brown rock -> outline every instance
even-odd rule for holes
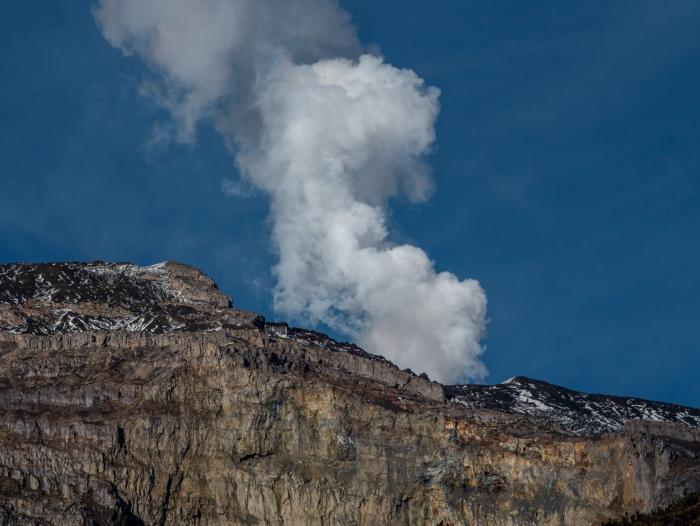
[[[129,290],[139,290],[144,280],[162,287],[163,296],[114,300],[119,294],[114,275],[94,285],[105,293],[102,304],[91,296],[82,302],[81,292],[53,299],[42,292],[6,294],[0,317],[0,443],[0,523],[5,524],[339,525],[370,524],[586,525],[670,504],[687,493],[700,490],[700,431],[679,423],[632,422],[621,432],[587,436],[572,434],[541,418],[490,409],[468,408],[446,401],[441,385],[399,369],[380,358],[305,330],[281,336],[265,332],[253,314],[227,307],[229,300],[203,275],[190,267],[168,264],[155,271],[128,270]],[[108,329],[49,329],[67,304],[73,312],[97,308]],[[149,313],[163,317],[156,331],[108,328],[110,320]],[[184,306],[193,310],[177,319],[172,313]],[[6,276],[26,272],[4,269]]]

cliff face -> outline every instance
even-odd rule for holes
[[[500,386],[441,386],[350,345],[340,344],[317,333],[268,324],[255,314],[234,309],[208,278],[190,267],[170,263],[147,268],[109,264],[0,265],[0,524],[288,524],[311,525],[394,524],[587,525],[668,505],[700,488],[700,410],[631,399],[595,398],[520,377]]]

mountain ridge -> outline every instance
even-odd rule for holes
[[[268,322],[261,315],[233,309],[230,297],[221,292],[213,281],[198,269],[180,263],[168,262],[142,267],[129,263],[109,263],[98,261],[89,263],[0,264],[0,306],[36,301],[55,308],[47,308],[42,316],[24,316],[23,323],[13,326],[3,322],[7,315],[0,309],[0,332],[49,335],[92,330],[118,330],[159,333],[174,331],[220,330],[253,325],[273,336],[318,346],[333,352],[347,352],[398,369],[396,365],[379,355],[372,354],[351,343],[339,342],[320,332],[288,326],[286,322]],[[624,420],[640,419],[682,423],[693,428],[700,428],[700,410],[672,403],[651,401],[640,398],[578,392],[540,380],[517,376],[499,384],[487,385],[444,385],[446,400],[471,409],[493,409],[549,419],[571,432],[586,434],[624,430]],[[192,312],[192,305],[206,306],[206,320]],[[95,303],[109,306],[101,312],[94,307]],[[590,414],[588,421],[577,415]],[[179,307],[167,306],[175,301]],[[77,306],[91,305],[87,310]]]
[[[696,409],[630,398],[585,394],[522,377],[492,386],[445,386],[347,343],[340,343],[318,332],[294,328],[236,308],[211,279],[192,267],[171,262],[155,265],[57,263],[0,266],[0,524],[376,524],[480,524],[496,526],[594,524],[664,507],[700,489],[700,432]]]

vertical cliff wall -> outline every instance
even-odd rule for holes
[[[208,278],[190,267],[169,264],[145,269],[126,265],[0,266],[0,524],[322,524],[587,525],[667,505],[700,488],[700,436],[697,410],[631,399],[590,400],[587,396],[522,378],[505,387],[449,388],[397,368],[385,360],[307,330],[268,330],[262,317],[234,309]]]

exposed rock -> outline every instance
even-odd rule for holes
[[[678,405],[649,401],[636,398],[589,394],[570,390],[544,382],[523,377],[515,377],[501,384],[488,386],[482,385],[466,385],[446,386],[448,400],[472,409],[485,408],[533,416],[541,417],[571,433],[582,435],[595,435],[605,432],[622,431],[626,422],[637,420],[680,423],[696,429],[700,427],[700,411]]]
[[[635,514],[623,519],[606,522],[604,526],[700,526],[700,492],[687,497],[676,503],[666,508],[651,513],[643,514]]]
[[[523,378],[498,386],[443,386],[359,349],[314,332],[271,324],[253,313],[234,309],[208,278],[193,268],[169,263],[151,267],[100,264],[0,265],[0,524],[323,524],[588,525],[666,506],[700,489],[700,411],[632,399],[590,396]]]

